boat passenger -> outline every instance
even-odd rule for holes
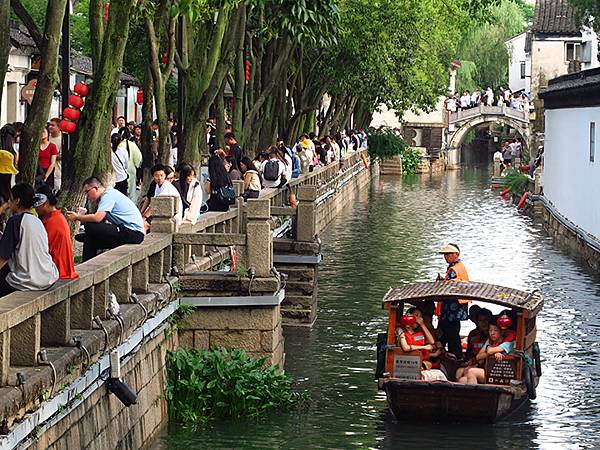
[[[413,315],[416,319],[415,323],[408,325],[404,325],[398,329],[398,341],[401,347],[404,352],[419,351],[421,354],[422,361],[429,361],[430,355],[434,348],[435,339],[425,324],[421,310],[413,307],[407,311],[407,315]]]
[[[470,332],[467,338],[467,346],[465,356],[466,363],[456,371],[456,379],[460,381],[466,369],[479,366],[480,362],[476,360],[476,355],[480,352],[488,338],[489,327],[492,316],[491,311],[485,308],[482,308],[477,305],[473,305],[470,309],[470,319],[476,324],[476,328]]]
[[[494,322],[489,324],[489,337],[482,348],[476,356],[477,362],[484,362],[488,357],[493,355],[497,360],[501,359],[506,355],[514,353],[515,341],[507,341],[503,330]],[[467,384],[481,384],[485,383],[485,369],[480,367],[469,367],[464,370],[463,376],[457,382]]]
[[[458,359],[462,359],[462,351],[460,335],[461,321],[468,319],[468,301],[462,300],[449,300],[451,301],[438,302],[437,313],[439,317],[439,328],[443,334],[439,337],[443,344],[448,344],[448,352],[454,354]],[[439,253],[444,255],[445,260],[448,264],[448,268],[444,277],[438,274],[438,279],[460,281],[469,281],[467,270],[460,258],[460,250],[458,245],[451,243],[440,249]]]

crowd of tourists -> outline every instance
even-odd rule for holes
[[[228,126],[224,136],[225,148],[217,147],[216,126],[212,119],[207,123],[206,132],[209,155],[206,173],[198,173],[191,164],[177,161],[177,129],[174,121],[169,121],[170,142],[174,145],[167,165],[158,162],[158,123],[154,124],[153,131],[151,180],[147,187],[143,185],[141,141],[142,127],[119,116],[110,133],[110,150],[114,179],[110,182],[94,176],[85,180],[82,186],[86,204],[75,211],[62,211],[57,207],[61,193],[61,158],[62,136],[58,119],[52,119],[42,131],[37,173],[34,185],[15,183],[19,154],[19,146],[22,123],[7,124],[0,129],[0,220],[5,223],[0,242],[0,297],[18,290],[45,290],[59,279],[76,278],[73,245],[68,220],[81,225],[74,239],[83,244],[81,260],[86,261],[96,256],[99,252],[126,244],[140,244],[152,227],[151,198],[158,196],[176,197],[176,223],[195,223],[203,213],[210,211],[227,211],[235,202],[234,180],[243,181],[243,200],[258,198],[262,190],[282,188],[292,180],[367,146],[367,134],[363,131],[348,130],[319,138],[313,133],[302,134],[291,146],[278,137],[276,144],[253,156],[248,155],[239,144],[232,129]]]
[[[501,88],[496,92],[490,87],[484,90],[478,88],[471,92],[467,90],[463,91],[462,96],[456,91],[445,100],[445,107],[448,112],[455,112],[465,110],[483,105],[484,106],[504,106],[529,113],[530,107],[530,101],[528,96],[524,93],[513,93],[508,89]]]

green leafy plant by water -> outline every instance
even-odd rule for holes
[[[529,177],[525,174],[515,169],[509,169],[504,178],[504,185],[510,189],[510,193],[514,195],[520,196],[524,194],[527,188],[529,180]]]
[[[371,128],[369,131],[369,153],[372,159],[376,157],[382,160],[391,158],[397,155],[401,155],[405,150],[407,146],[403,138],[390,127],[381,127],[377,129]]]
[[[410,149],[403,152],[402,157],[402,162],[403,174],[408,175],[414,175],[420,166],[421,162],[421,155],[419,150],[414,149]]]
[[[308,394],[295,392],[292,388],[291,380],[275,366],[267,367],[264,358],[260,359],[250,358],[243,350],[203,350],[181,348],[174,352],[169,352],[167,356],[167,385],[166,394],[170,419],[184,424],[195,425],[221,418],[233,418],[257,416],[264,412],[276,409],[289,409],[308,402]]]

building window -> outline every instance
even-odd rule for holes
[[[589,140],[590,162],[594,162],[595,158],[595,122],[590,122],[590,131]]]
[[[526,77],[526,63],[525,61],[521,61],[520,64],[520,77],[521,79],[525,79]]]
[[[565,44],[565,51],[566,55],[565,60],[568,61],[581,61],[581,43],[573,43],[569,42]]]

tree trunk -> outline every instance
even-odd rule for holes
[[[243,126],[244,104],[244,95],[246,83],[245,76],[245,55],[244,46],[245,42],[246,8],[244,4],[240,7],[243,8],[241,20],[243,27],[236,52],[235,66],[234,71],[234,86],[231,87],[234,89],[234,103],[232,123],[233,130],[238,133],[242,131]]]
[[[95,172],[99,176],[105,175],[110,169],[110,153],[109,136],[112,112],[122,64],[124,51],[128,35],[132,10],[135,0],[123,0],[111,4],[107,27],[99,47],[101,57],[99,61],[94,61],[95,72],[93,82],[87,104],[79,121],[79,130],[75,137],[73,144],[73,166],[67,173],[65,190],[68,194],[64,197],[65,207],[74,208],[76,199],[81,198],[81,183]],[[98,14],[97,4],[94,0],[90,4],[90,25],[99,18],[91,15]]]
[[[3,88],[11,45],[10,39],[6,38],[0,45],[0,99],[3,98]],[[0,36],[10,36],[10,0],[0,0]]]
[[[62,24],[66,7],[66,0],[49,0],[46,11],[46,17],[42,41],[38,45],[42,59],[33,101],[21,133],[19,151],[19,180],[27,183],[34,184],[38,163],[39,150],[42,130],[45,126],[48,118],[54,93],[59,81],[58,72],[58,62]],[[27,24],[29,17],[21,16],[28,13],[17,8],[17,13],[22,22]],[[28,29],[33,36],[38,28],[32,30]]]
[[[153,120],[154,91],[153,82],[149,67],[145,71],[144,85],[143,89],[144,95],[142,109],[142,147],[141,149],[143,158],[142,167],[146,170],[150,169],[154,162],[154,156],[152,151],[153,139],[153,134],[152,130]]]
[[[216,100],[216,112],[215,116],[216,120],[216,144],[218,148],[225,149],[224,135],[225,125],[225,118],[224,114],[225,110],[224,94],[226,81],[224,79],[219,89],[218,94]]]

